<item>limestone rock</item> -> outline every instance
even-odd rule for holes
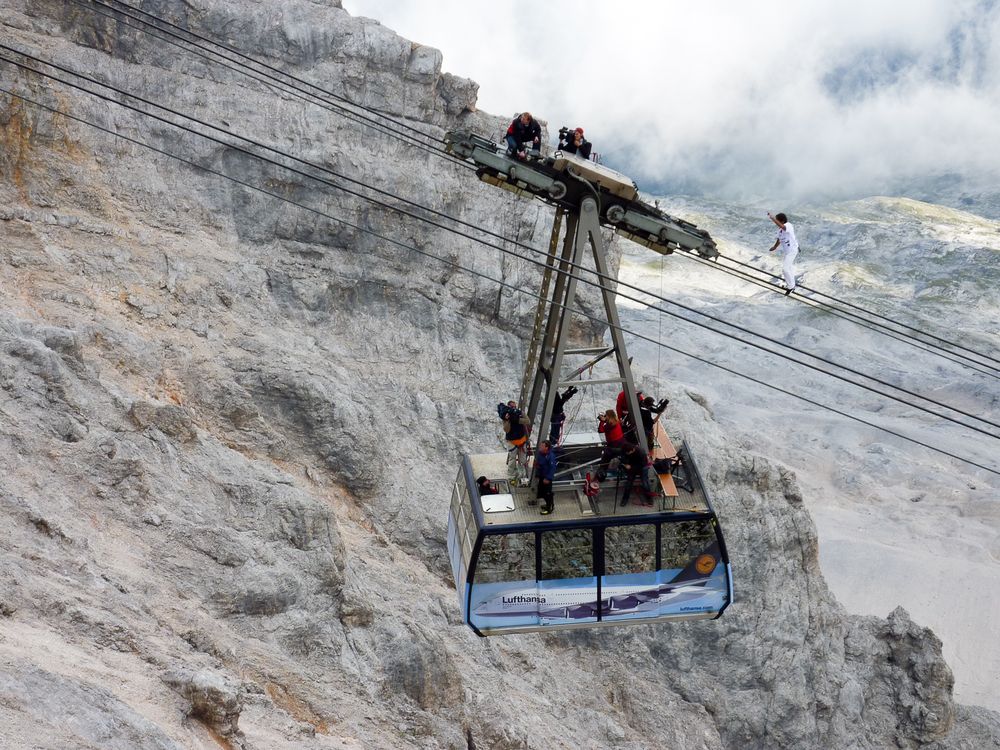
[[[197,437],[197,432],[192,418],[188,410],[173,404],[167,404],[159,406],[143,401],[136,401],[130,406],[129,415],[137,427],[144,428],[151,426],[155,427],[165,434],[175,438],[182,442],[189,442]]]
[[[4,716],[4,746],[9,747],[99,747],[111,750],[178,750],[183,746],[173,741],[153,723],[101,686],[42,669],[24,662],[6,663],[0,673],[0,702]]]
[[[164,681],[178,692],[189,704],[188,715],[201,721],[211,727],[224,737],[240,736],[238,724],[244,701],[244,690],[241,684],[230,676],[205,670],[194,672],[183,670],[171,672],[164,676]]]

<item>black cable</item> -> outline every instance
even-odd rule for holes
[[[838,317],[915,347],[967,368],[1000,380],[1000,369],[979,361],[957,351],[945,348],[939,343],[928,342],[879,322],[867,319],[862,315],[826,302],[801,295],[796,296],[797,301],[822,309]],[[909,327],[904,324],[836,297],[817,291],[800,283],[802,289],[827,298],[847,307],[851,307],[887,321],[899,327]],[[989,360],[989,356],[971,349],[952,343],[919,329],[913,329],[921,335],[943,342],[945,346],[951,346],[972,352],[978,357]],[[720,270],[749,279],[755,278],[745,271],[718,264]],[[734,260],[731,256],[719,255],[724,259],[755,270],[764,275],[771,276],[768,271]],[[781,288],[767,281],[755,280],[762,284],[766,284],[776,289]]]
[[[434,141],[440,142],[440,138],[433,134],[424,131],[413,124],[399,120],[390,115],[365,105],[358,104],[348,98],[293,75],[277,67],[261,61],[229,45],[199,34],[139,8],[128,4],[122,0],[113,0],[116,5],[152,19],[158,23],[168,26],[207,43],[221,48],[247,61],[308,86],[336,100],[365,111],[389,121],[395,125],[409,130]],[[122,12],[103,0],[91,0],[105,7]]]
[[[0,49],[14,52],[35,62],[40,63],[116,93],[197,124],[324,173],[421,210],[504,240],[502,235],[382,189],[317,163],[297,157],[290,153],[176,110],[52,62],[46,61],[0,43]],[[223,146],[286,169],[302,176],[392,210],[400,210],[390,204],[377,201],[367,196],[325,179],[277,162],[223,140],[210,136],[94,91],[56,76],[51,75],[0,56],[0,59],[94,96],[191,133]],[[407,213],[410,217],[425,220],[418,215]],[[463,234],[467,238],[476,239]]]
[[[270,66],[240,52],[239,51],[224,44],[200,35],[196,33],[172,23],[160,17],[129,5],[119,0],[115,0],[118,4],[134,12],[153,19],[158,23],[177,29],[190,36],[208,42],[208,43],[222,48],[245,59],[253,62],[253,63],[277,72],[284,76],[293,80],[299,81],[317,90],[321,91],[327,95],[343,101],[348,102],[353,106],[369,111],[392,122],[398,126],[406,128],[419,133],[425,137],[438,139],[434,136],[426,133],[412,125],[396,120],[390,116],[367,107],[350,102],[349,100],[312,84],[277,68]],[[990,359],[987,355],[983,355],[975,351],[933,335],[894,320],[885,316],[879,315],[870,311],[865,311],[870,314],[875,315],[889,321],[898,326],[908,328],[924,335],[942,342],[950,346],[966,350],[984,358]],[[135,20],[144,25],[166,33],[170,33],[152,24],[122,10],[112,6],[102,0],[93,0],[91,1],[116,13],[119,13]],[[839,299],[802,285],[802,288],[815,293],[816,294],[835,300],[843,304],[862,310],[865,309],[860,307]],[[742,263],[726,256],[721,256],[732,261],[752,268],[766,274],[767,272]],[[879,332],[877,328],[873,328],[865,323],[858,321],[853,321],[855,322],[863,327]],[[935,353],[941,356],[940,352],[920,346],[915,347],[931,353]],[[883,335],[887,335],[900,341],[904,341],[906,340],[890,333],[883,332]],[[140,30],[153,35],[169,43],[174,44],[157,35],[147,31],[144,27],[138,30]],[[111,17],[87,5],[88,8],[107,17]],[[187,43],[192,44],[203,49],[204,47],[188,40],[183,40]],[[81,5],[85,5],[84,0],[72,0]],[[815,301],[814,306],[822,307],[823,303]],[[973,367],[970,369],[973,369],[984,374],[990,374]],[[205,57],[204,55],[188,50],[188,51],[201,57]],[[397,137],[395,133],[389,132],[388,135],[395,137]],[[948,356],[943,358],[961,364],[955,360],[951,360]],[[212,53],[222,57],[220,53],[212,51]],[[133,28],[139,28],[127,23],[125,24]],[[170,34],[178,39],[182,38],[174,34]],[[273,80],[278,81],[273,76],[267,76]],[[279,81],[283,85],[289,85],[282,81]],[[416,143],[412,145],[422,146],[422,144]],[[467,164],[463,160],[457,160],[464,164]],[[838,316],[850,320],[842,315]],[[204,58],[212,61],[216,61],[209,58]],[[231,61],[231,58],[223,58]],[[256,71],[253,71],[259,75],[261,74]],[[116,18],[115,20],[121,21],[120,19]],[[443,153],[436,151],[435,149],[435,153]],[[861,377],[867,377],[869,376],[863,375]],[[314,94],[310,94],[310,96],[315,96]],[[312,100],[306,99],[307,102]],[[249,67],[245,65],[241,67]],[[1000,378],[1000,376],[992,376],[996,377]],[[234,69],[227,65],[227,67]],[[256,78],[255,78],[255,80],[261,80]],[[945,408],[951,408],[946,406],[945,406]]]
[[[150,31],[146,28],[141,28],[123,21],[117,17],[113,17],[94,8],[83,0],[72,0],[76,3],[89,9],[105,17],[112,18],[118,22],[123,23],[128,26],[150,34],[155,37],[167,42],[168,43],[178,47],[209,61],[209,62],[221,62],[216,59],[207,57],[202,54],[181,46],[161,36]],[[222,47],[224,49],[229,49],[226,45],[214,42],[214,41],[171,23],[159,17],[128,5],[120,2],[119,4],[141,14],[154,19],[159,22],[177,29],[196,38],[199,38],[207,41],[211,44]],[[162,31],[171,35],[178,39],[182,38],[175,34],[165,31],[154,25],[146,21],[144,21],[117,8],[113,8],[109,5],[101,0],[91,0],[94,2],[113,11],[113,12],[122,14],[129,18],[136,20],[144,26],[154,29],[157,31]],[[876,328],[874,328],[866,322],[862,322],[862,319],[852,321],[868,329],[888,336],[902,342],[907,343],[909,339],[902,338],[894,332],[881,331]],[[915,343],[911,343],[914,347],[936,355],[960,365],[969,366],[955,360],[950,357],[944,355],[939,349],[937,350],[921,346]],[[254,80],[260,81],[266,83],[266,82],[243,70],[238,70],[223,62],[219,63],[228,68],[237,72],[247,75]],[[320,104],[321,107],[325,105],[321,102],[317,102],[312,99],[308,99],[293,92],[286,92],[290,93],[294,96],[310,103]],[[971,365],[970,368],[978,372],[1000,379],[1000,375],[996,375],[982,370]],[[294,80],[302,80],[284,72],[276,68],[270,68],[276,70],[285,76]],[[398,137],[399,134],[393,131],[379,131],[392,137]],[[403,123],[396,121],[386,115],[385,117],[398,125],[404,127],[410,127]],[[808,303],[812,306],[823,307],[823,303],[817,301]],[[462,160],[454,159],[459,163],[472,169],[475,169]],[[212,51],[212,54],[214,54],[224,58],[223,59],[231,61],[231,58],[225,58],[219,52]],[[188,40],[182,40],[188,43],[204,49],[204,47]],[[289,85],[271,76],[267,76],[275,81],[278,81],[280,85]],[[433,137],[415,128],[410,128],[428,137]],[[467,223],[449,216],[449,219],[468,225]],[[864,374],[859,374],[863,377],[875,380],[875,382],[879,382],[878,380]],[[326,91],[307,82],[303,81],[307,85],[312,86],[321,91]],[[254,60],[251,58],[234,51],[235,54],[238,54],[246,59]],[[413,203],[394,195],[398,199],[411,204],[414,205]],[[848,320],[852,319],[841,314],[837,316]],[[424,147],[423,144],[417,143],[411,144],[420,147]],[[254,62],[263,66],[272,67],[262,63],[258,63],[255,59]],[[351,105],[356,106],[373,111],[368,108],[364,108],[362,105],[353,105],[352,101]],[[344,116],[349,116],[349,113],[339,110],[346,115]],[[249,66],[241,65],[248,70],[253,70],[247,67]],[[257,71],[251,71],[258,75],[262,75]],[[495,233],[487,231],[487,233],[496,236]],[[318,98],[313,94],[309,94],[310,97]],[[943,408],[952,408],[946,405],[945,404]],[[336,96],[331,92],[327,92],[332,96]],[[891,387],[897,387],[891,384],[887,384]],[[385,116],[380,113],[376,113],[380,116]],[[440,215],[444,215],[439,212],[434,212]],[[433,151],[436,153],[442,153],[435,150]],[[815,355],[807,354],[807,356],[813,356]],[[337,97],[342,99],[344,97]],[[785,344],[778,344],[783,346]],[[378,127],[376,125],[372,127]],[[803,288],[806,288],[803,284]],[[836,315],[838,313],[832,313]],[[430,209],[425,209],[426,210],[432,210]]]
[[[350,222],[205,166],[82,118],[67,113],[0,86],[0,91],[37,107],[176,160],[204,172],[233,182],[254,191],[271,197],[413,252],[534,299],[541,299],[541,295],[517,288],[513,285],[441,257]],[[716,368],[857,422],[988,472],[1000,476],[1000,471],[876,424],[745,374],[630,330],[622,326],[616,326],[617,330],[653,344]],[[611,323],[599,317],[551,300],[552,305],[610,327]]]
[[[313,180],[444,230],[497,249],[532,264],[546,266],[544,262],[525,257],[505,248],[417,215],[302,171],[184,126],[52,75],[0,56],[0,60],[4,61],[136,112],[143,115]],[[736,337],[657,306],[648,305],[654,309],[693,324],[842,381],[999,440],[1000,436],[975,426],[960,421],[876,388],[865,385],[817,366],[782,354],[757,343]],[[664,301],[693,313],[812,358],[830,366],[836,367],[983,423],[1000,428],[1000,424],[895,385],[743,327],[670,300]],[[121,94],[193,121],[199,121],[89,77],[0,44],[0,49],[5,49]],[[613,278],[585,268],[579,264],[568,262],[568,266],[587,271],[610,283],[615,282]],[[649,304],[644,300],[617,291],[618,296],[644,304]],[[635,285],[619,282],[619,287],[624,286],[649,294]],[[600,288],[602,284],[580,278],[580,282]],[[543,252],[529,248],[533,253],[548,255]],[[558,274],[570,272],[557,269]],[[295,157],[279,152],[291,159]],[[207,125],[223,132],[230,132]]]
[[[142,20],[97,0],[91,0],[142,25],[136,25],[93,7],[88,0],[70,0],[76,4],[94,13],[149,35],[190,54],[214,64],[218,64],[232,71],[279,90],[295,98],[321,107],[397,140],[443,158],[454,164],[461,164],[464,168],[475,169],[462,160],[440,148],[436,148],[390,126],[344,107],[325,101],[322,97],[303,88],[286,82],[270,74],[253,69],[204,46]],[[325,93],[323,89],[301,81],[305,84]],[[177,39],[182,43],[169,40],[164,34]],[[426,136],[440,143],[442,139],[432,136]],[[289,74],[282,74],[294,80],[300,80]],[[194,48],[206,50],[200,53]],[[350,104],[365,110],[363,106]],[[346,102],[346,98],[338,97]],[[174,26],[165,21],[163,23]]]
[[[995,379],[1000,380],[1000,373],[989,369],[982,369],[989,366],[973,360],[957,352],[953,352],[893,330],[882,324],[865,319],[861,315],[840,309],[833,305],[800,295],[796,295],[795,300],[883,336],[894,339],[904,344],[933,355],[957,365]],[[769,281],[755,277],[748,273],[701,257],[694,252],[684,252],[681,256],[741,279],[770,291],[782,293],[782,287]]]
[[[816,289],[802,285],[802,288],[815,294],[835,301],[841,304],[861,311],[868,315],[882,319],[902,328],[905,328],[949,346],[961,349],[982,358],[1000,365],[1000,360],[967,347],[929,333],[919,328],[900,322],[876,312],[824,293]],[[720,256],[738,265],[750,268],[763,274],[772,275],[765,269],[758,268],[729,256]]]

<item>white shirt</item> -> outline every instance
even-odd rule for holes
[[[796,252],[800,249],[798,243],[793,226],[790,222],[786,222],[783,228],[779,229],[778,235],[778,239],[784,252]]]

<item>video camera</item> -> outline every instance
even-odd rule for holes
[[[501,420],[508,420],[513,422],[521,418],[521,410],[515,407],[512,407],[505,403],[497,403],[497,411],[498,415]]]
[[[576,130],[565,126],[560,128],[558,132],[560,141],[567,142],[571,139],[572,133]]]
[[[669,403],[669,398],[663,398],[658,402],[654,402],[653,396],[647,396],[641,400],[641,407],[649,410],[654,413],[659,414],[663,412]]]

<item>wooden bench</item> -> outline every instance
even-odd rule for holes
[[[654,428],[655,446],[650,446],[651,452],[651,457],[654,462],[660,459],[673,458],[677,455],[677,451],[671,442],[660,422],[656,421]],[[673,476],[669,473],[658,474],[659,481],[663,492],[663,498],[661,509],[665,509],[666,499],[670,499],[672,507],[676,507],[676,500],[679,494]]]

